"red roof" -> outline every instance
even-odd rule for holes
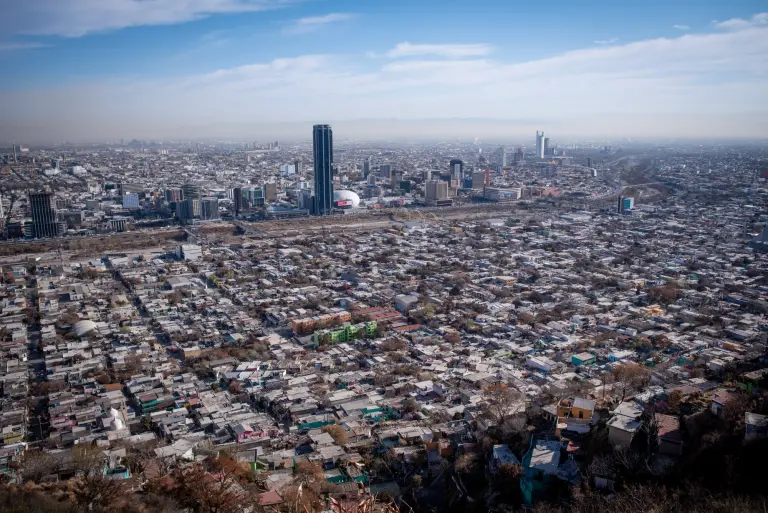
[[[419,324],[410,324],[412,325],[407,325],[394,328],[394,332],[395,331],[402,333],[403,332],[407,332],[419,330],[419,329],[423,327]]]
[[[658,429],[658,438],[673,442],[682,442],[682,436],[680,429],[679,419],[675,416],[657,413],[655,417]]]
[[[270,490],[259,495],[259,499],[260,505],[264,506],[278,504],[283,502],[282,498],[275,490]]]

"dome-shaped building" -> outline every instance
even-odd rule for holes
[[[360,203],[360,199],[357,193],[350,190],[336,190],[333,194],[334,207],[341,208],[354,208],[358,207]]]
[[[87,320],[81,320],[75,323],[72,329],[77,336],[80,337],[96,329],[96,325],[93,321],[85,319]]]

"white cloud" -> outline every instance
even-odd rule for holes
[[[386,56],[390,58],[397,58],[430,55],[451,58],[457,58],[483,56],[488,55],[492,50],[491,45],[481,44],[412,44],[408,42],[403,42],[398,44],[392,49],[387,52]]]
[[[8,42],[0,42],[0,52],[5,52],[26,50],[33,49],[49,47],[50,45],[45,44],[38,42],[16,42],[10,41]]]
[[[397,45],[391,59],[376,64],[362,55],[306,55],[217,70],[195,76],[148,81],[87,82],[66,87],[47,84],[0,95],[0,109],[6,114],[0,130],[0,138],[27,133],[37,136],[57,129],[58,121],[72,133],[59,137],[107,137],[105,130],[113,130],[115,137],[209,136],[213,132],[246,137],[257,127],[272,123],[386,118],[405,120],[454,118],[533,119],[565,122],[584,134],[669,135],[684,128],[689,131],[678,135],[722,135],[751,132],[756,137],[768,137],[768,116],[754,107],[768,105],[768,27],[754,26],[743,30],[687,35],[575,50],[539,60],[512,62],[490,57],[487,45]]]
[[[721,22],[715,21],[714,24],[716,28],[727,30],[743,30],[758,26],[764,26],[768,25],[768,12],[764,13],[760,13],[753,15],[750,19],[734,18]]]
[[[91,33],[148,25],[169,25],[193,21],[213,15],[252,12],[276,8],[292,0],[19,0],[12,10],[13,15],[3,16],[0,20],[0,31],[11,34],[53,35],[67,37],[78,37]]]
[[[688,25],[680,24],[676,24],[671,27],[678,30],[686,31],[690,29],[690,26]]]
[[[610,45],[615,43],[619,40],[615,37],[610,39],[604,40],[595,40],[594,42],[595,44],[604,45]]]
[[[352,19],[355,15],[351,13],[332,13],[322,16],[308,17],[302,18],[297,20],[283,31],[288,34],[295,34],[308,33],[328,24],[337,22],[346,21]]]

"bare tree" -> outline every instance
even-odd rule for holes
[[[509,418],[521,412],[525,411],[525,400],[524,395],[517,390],[503,383],[488,386],[485,391],[484,396],[486,407],[486,415],[500,425],[504,424]]]
[[[338,445],[345,445],[348,441],[348,434],[346,430],[342,426],[335,424],[323,426],[322,431],[329,434],[334,440]]]
[[[58,458],[49,452],[28,450],[22,456],[18,464],[18,471],[23,481],[31,481],[38,484],[44,477],[57,473],[61,466]]]
[[[240,483],[246,472],[243,466],[230,458],[220,457],[207,462],[208,469],[202,463],[197,462],[175,469],[170,475],[172,484],[168,486],[163,485],[164,480],[160,478],[153,483],[154,489],[161,494],[171,497],[179,506],[195,513],[243,513],[253,506],[250,495],[241,487]]]
[[[112,479],[106,475],[107,461],[106,455],[97,447],[86,445],[78,445],[73,449],[72,456],[78,484],[73,491],[76,504],[83,510],[88,511],[109,507],[126,493],[126,487],[122,479]]]
[[[637,391],[650,382],[650,373],[647,368],[634,363],[627,362],[620,365],[613,369],[611,375],[614,391],[621,393],[621,401],[624,401],[627,396]]]

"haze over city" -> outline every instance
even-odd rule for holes
[[[316,122],[333,122],[340,137],[358,138],[518,137],[544,124],[564,137],[649,137],[766,138],[768,134],[768,90],[765,86],[768,67],[768,14],[760,1],[648,2],[633,3],[600,1],[582,5],[560,0],[541,5],[518,5],[512,2],[483,1],[446,6],[440,1],[390,2],[243,0],[71,0],[12,1],[1,23],[0,62],[6,72],[0,90],[0,107],[4,111],[0,141],[41,143],[129,138],[256,138],[307,139],[306,125]]]

